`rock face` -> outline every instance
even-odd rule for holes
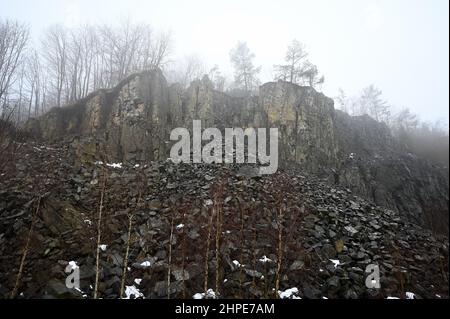
[[[428,227],[434,231],[448,234],[449,213],[448,206],[448,188],[449,184],[448,173],[448,168],[433,165],[408,152],[393,139],[387,126],[374,120],[368,116],[352,117],[340,111],[336,111],[335,129],[339,142],[339,156],[340,160],[334,177],[335,183],[349,188],[360,195],[373,201],[377,204],[400,212],[411,220]]]
[[[191,128],[193,119],[200,119],[203,127],[277,127],[280,133],[279,146],[280,165],[294,164],[307,171],[324,175],[332,182],[346,187],[378,204],[400,212],[406,216],[439,232],[448,232],[448,185],[448,170],[435,167],[409,154],[395,143],[387,127],[366,116],[352,117],[334,109],[333,100],[309,87],[302,87],[282,81],[267,83],[260,87],[259,96],[245,99],[230,96],[214,90],[212,84],[206,77],[193,83],[185,92],[176,85],[169,86],[159,70],[131,75],[112,90],[101,90],[74,104],[63,108],[55,108],[40,118],[27,125],[34,135],[52,141],[71,135],[79,138],[93,137],[88,148],[94,153],[105,153],[111,161],[137,162],[147,160],[167,159],[171,145],[169,138],[171,129],[178,127]],[[81,153],[86,146],[84,142],[79,144]]]
[[[278,127],[280,134],[280,155],[281,159],[299,164],[314,171],[324,167],[334,167],[338,161],[337,155],[338,147],[334,127],[334,114],[333,100],[316,91],[310,87],[300,87],[294,84],[279,81],[265,84],[260,88],[259,105],[267,121],[266,127]]]

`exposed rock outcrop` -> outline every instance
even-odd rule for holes
[[[350,188],[355,192],[386,207],[402,212],[406,216],[437,231],[448,232],[448,216],[448,170],[434,167],[402,149],[392,137],[387,127],[366,116],[352,117],[334,109],[333,100],[309,87],[302,87],[282,81],[266,83],[260,87],[259,96],[250,98],[237,98],[215,90],[207,77],[195,82],[184,92],[178,85],[169,86],[159,70],[132,75],[124,80],[115,89],[98,91],[70,106],[54,109],[28,125],[29,129],[46,140],[56,140],[71,134],[80,138],[89,136],[97,139],[95,149],[104,151],[112,161],[136,161],[166,159],[171,145],[169,138],[171,129],[178,127],[191,128],[193,119],[201,119],[203,127],[277,127],[280,133],[279,152],[281,165],[293,164],[307,171],[327,176],[331,182]]]

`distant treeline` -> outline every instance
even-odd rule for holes
[[[47,28],[37,43],[31,41],[30,28],[25,24],[9,20],[0,20],[0,118],[18,124],[25,122],[31,117],[38,116],[55,106],[61,106],[85,97],[91,92],[101,88],[111,88],[132,73],[158,68],[162,70],[170,83],[178,83],[185,88],[193,81],[207,75],[216,89],[233,95],[244,96],[255,94],[260,84],[259,75],[261,67],[254,65],[255,54],[251,52],[245,42],[239,42],[230,51],[230,61],[234,70],[234,78],[231,80],[224,76],[217,65],[209,68],[197,55],[189,55],[175,61],[171,59],[172,51],[172,38],[170,32],[157,32],[147,24],[139,24],[126,20],[115,25],[86,25],[70,29],[60,25],[54,25]],[[381,96],[383,92],[371,84],[364,89],[359,97],[348,98],[342,89],[336,99],[336,107],[352,115],[360,115],[367,114],[379,121],[389,125],[394,135],[410,150],[435,162],[448,165],[448,129],[439,122],[432,124],[421,123],[417,116],[405,109],[394,114],[393,109]],[[300,42],[294,39],[287,47],[283,63],[272,66],[274,80],[279,80],[320,89],[325,79],[319,72],[317,66],[310,62],[305,46]]]

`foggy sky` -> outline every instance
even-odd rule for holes
[[[156,1],[144,0],[38,0],[0,0],[0,18],[13,18],[31,25],[34,40],[38,40],[44,29],[51,24],[60,23],[69,27],[84,23],[113,23],[126,17],[139,22],[147,22],[156,29],[171,30],[174,42],[173,59],[192,54],[199,54],[210,67],[216,64],[231,78],[232,72],[228,53],[238,40],[247,42],[249,47],[256,55],[255,62],[263,67],[260,76],[263,83],[272,80],[273,65],[282,63],[287,44],[294,38],[305,44],[311,60],[325,76],[325,83],[322,90],[328,97],[335,97],[340,86],[349,95],[357,95],[363,87],[373,83],[383,91],[384,98],[397,108],[408,107],[426,121],[441,119],[448,123],[449,90],[449,0],[313,0],[302,1],[224,0],[181,1],[169,0]]]

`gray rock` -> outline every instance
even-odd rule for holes
[[[305,265],[304,262],[305,261],[299,260],[295,261],[291,264],[291,265],[289,269],[291,271],[295,271],[303,269]]]

